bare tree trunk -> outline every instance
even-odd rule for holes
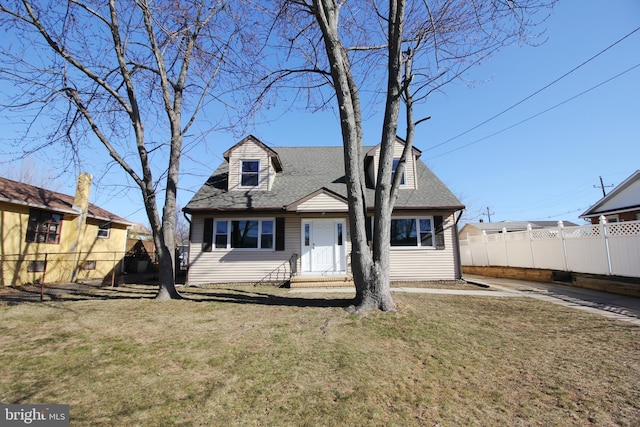
[[[0,67],[11,72],[0,73],[4,81],[7,76],[25,88],[14,108],[19,111],[25,105],[45,103],[64,111],[57,103],[64,99],[73,106],[61,115],[61,125],[51,131],[52,140],[62,139],[69,142],[74,155],[79,156],[77,135],[83,140],[89,129],[140,189],[158,257],[159,290],[155,299],[162,300],[181,297],[175,287],[176,203],[180,162],[184,137],[208,97],[219,74],[238,72],[244,76],[253,66],[245,62],[240,52],[254,52],[241,46],[237,51],[233,42],[239,35],[240,27],[234,6],[226,2],[180,2],[139,0],[127,5],[117,1],[91,2],[58,0],[46,5],[25,0],[0,4],[0,23],[18,34],[31,36],[40,41],[32,46],[37,53],[34,58],[47,58],[51,63],[30,63],[9,48],[1,48],[3,56],[13,59]],[[159,213],[157,191],[165,185],[164,205]],[[129,141],[137,154],[138,165],[133,165]],[[169,159],[166,167],[156,164],[158,159]],[[162,178],[154,181],[155,169]],[[145,121],[154,124],[145,130]],[[196,70],[188,76],[191,65]],[[189,114],[183,123],[183,112]]]
[[[373,253],[367,242],[366,217],[367,211],[364,193],[365,184],[359,97],[351,72],[348,56],[339,38],[338,29],[339,6],[333,0],[314,0],[314,13],[322,31],[339,108],[344,149],[352,248],[352,272],[356,289],[356,296],[351,311],[357,313],[375,309],[386,311],[395,311],[395,305],[391,296],[389,276],[390,236],[391,213],[393,209],[391,173],[401,97],[401,47],[404,7],[404,0],[391,1],[389,17],[389,72],[387,98],[375,199]]]
[[[367,290],[374,279],[374,274],[371,252],[367,242],[365,186],[363,166],[360,109],[358,91],[351,74],[348,56],[339,38],[338,31],[338,23],[339,7],[333,0],[314,0],[314,13],[322,31],[325,42],[325,47],[331,68],[331,73],[338,102],[340,114],[340,120],[344,149],[346,182],[348,194],[349,219],[351,234],[352,252],[351,250],[352,270],[356,291],[356,296],[354,302],[356,309],[366,298]]]
[[[534,27],[545,19],[529,19],[554,4],[556,0],[533,0],[485,2],[477,1],[449,1],[441,2],[394,0],[386,2],[348,2],[344,0],[291,0],[281,2],[274,19],[283,21],[282,29],[287,52],[283,68],[275,75],[288,83],[292,75],[315,75],[320,79],[308,81],[307,90],[323,86],[328,76],[337,101],[343,139],[352,247],[352,268],[356,289],[354,312],[373,309],[394,310],[389,283],[389,259],[391,251],[391,218],[407,159],[411,157],[415,126],[428,118],[413,122],[413,98],[410,89],[414,75],[411,70],[413,60],[418,57],[422,63],[415,74],[418,83],[414,83],[417,102],[425,101],[431,93],[447,83],[461,77],[470,67],[508,43],[527,40],[526,29]],[[367,212],[364,187],[364,162],[362,148],[361,110],[355,76],[367,81],[367,88],[375,91],[383,70],[387,73],[386,101],[375,190],[373,244],[369,249],[365,223]],[[400,105],[403,99],[407,107],[406,142],[393,178],[393,152],[396,141]],[[314,23],[307,20],[310,13],[319,26],[327,57],[322,57],[317,49],[317,33]],[[305,66],[290,68],[288,61],[293,50],[298,51]],[[341,7],[346,10],[344,22],[338,24]],[[321,106],[327,105],[323,93]],[[353,68],[349,58],[354,58]]]
[[[389,4],[388,32],[389,36],[388,57],[388,72],[387,93],[383,126],[375,195],[374,234],[372,276],[374,280],[371,281],[358,310],[363,311],[377,308],[386,311],[395,310],[395,305],[391,296],[389,272],[391,214],[393,210],[392,188],[396,182],[392,182],[392,170],[394,149],[397,133],[397,128],[401,98],[401,46],[404,11],[404,0],[393,0]]]

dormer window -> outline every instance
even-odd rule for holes
[[[400,158],[396,158],[393,160],[392,171],[392,182],[394,181],[396,170],[400,162]],[[406,181],[406,167],[403,171],[402,177],[401,178],[400,185],[405,185]]]
[[[241,174],[240,187],[255,187],[259,186],[260,178],[260,160],[241,160]]]

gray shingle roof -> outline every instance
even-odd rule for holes
[[[283,171],[277,175],[271,191],[227,191],[228,163],[224,162],[212,175],[185,207],[185,211],[218,210],[241,210],[252,209],[279,210],[323,188],[347,199],[342,146],[324,147],[273,147],[281,159]],[[414,190],[401,189],[396,204],[396,209],[409,208],[443,209],[463,209],[463,205],[439,179],[434,175],[422,161],[417,160],[416,164],[417,170],[418,188]],[[367,203],[373,207],[374,189],[370,187],[367,191]]]

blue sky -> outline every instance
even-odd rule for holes
[[[466,81],[450,84],[419,107],[415,117],[428,116],[433,118],[418,127],[415,144],[423,152],[422,159],[467,206],[464,221],[487,220],[487,207],[493,220],[565,220],[581,222],[577,217],[603,195],[597,186],[601,175],[605,185],[617,185],[640,167],[640,67],[615,77],[640,63],[640,30],[543,91],[482,126],[456,137],[531,95],[591,58],[640,26],[640,0],[561,0],[547,22],[546,43],[537,47],[508,47],[466,74]],[[341,144],[339,124],[333,112],[312,113],[296,111],[283,111],[276,106],[266,114],[270,121],[259,123],[248,131],[270,146],[309,145],[337,145]],[[238,140],[238,136],[225,133],[211,133],[205,142],[188,154],[198,162],[184,159],[178,203],[183,207],[222,160],[222,153]],[[126,180],[125,173],[112,167],[107,178],[95,182],[92,192],[92,202],[132,221],[147,223],[139,192],[136,188],[128,190],[112,185]],[[365,144],[374,145],[380,139],[380,117],[375,115],[364,123]],[[73,194],[75,175],[61,176],[59,191]],[[205,113],[199,126],[206,129],[208,117]],[[89,173],[101,177],[103,167]]]

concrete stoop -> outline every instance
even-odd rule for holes
[[[322,288],[351,287],[355,286],[351,276],[295,276],[291,278],[290,285],[291,288]]]

